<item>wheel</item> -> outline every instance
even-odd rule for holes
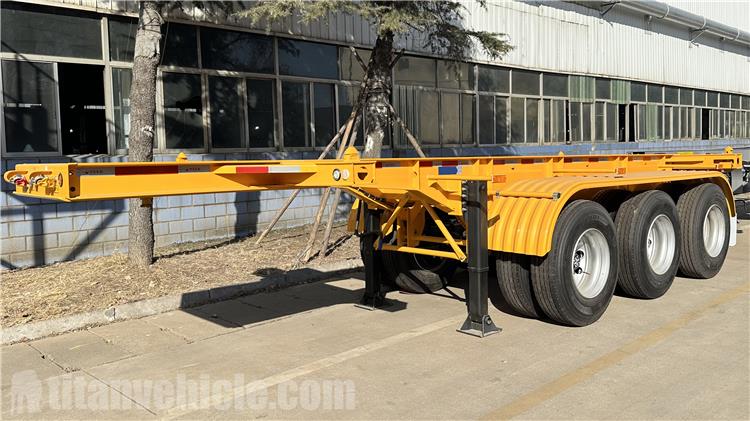
[[[592,201],[599,203],[606,209],[613,221],[615,220],[619,208],[622,203],[630,197],[632,193],[626,190],[616,189],[606,189],[598,191],[593,197]]]
[[[531,275],[533,290],[538,303],[546,315],[557,322],[573,326],[584,326],[592,323],[600,318],[610,302],[616,285],[617,273],[617,244],[614,224],[606,210],[596,202],[584,200],[576,200],[564,208],[557,221],[554,231],[551,251],[544,257],[534,259],[531,266]]]
[[[391,251],[382,251],[383,263],[387,271],[394,271],[393,281],[397,288],[407,292],[416,293],[428,293],[437,291],[445,287],[455,272],[458,262],[450,259],[407,253]]]
[[[615,223],[619,250],[619,267],[618,284],[628,294],[634,297],[652,299],[662,296],[671,286],[678,269],[680,242],[680,225],[676,206],[668,194],[658,190],[651,190],[637,195],[625,201],[618,211]]]
[[[517,312],[522,315],[529,317],[537,317],[541,314],[535,301],[532,289],[529,265],[530,265],[528,256],[515,253],[501,253],[496,260],[496,268],[498,284],[503,296],[508,304]]]
[[[689,190],[681,195],[678,200],[677,207],[682,233],[679,267],[682,274],[689,277],[707,279],[716,275],[722,266],[727,254],[730,232],[729,212],[725,197],[720,187],[712,183],[705,183]]]

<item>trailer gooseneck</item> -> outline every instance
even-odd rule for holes
[[[501,291],[511,307],[523,316],[546,317],[567,325],[582,326],[596,321],[606,309],[617,284],[632,297],[654,298],[665,294],[679,269],[686,276],[710,278],[720,270],[729,246],[735,243],[736,217],[731,187],[724,172],[742,168],[741,156],[729,148],[722,154],[673,154],[433,158],[411,159],[364,159],[351,147],[340,160],[228,161],[188,161],[181,153],[175,162],[20,164],[3,175],[5,180],[15,184],[15,194],[70,202],[192,194],[333,187],[345,190],[356,198],[349,220],[349,228],[360,235],[365,272],[365,293],[361,303],[372,308],[385,304],[385,292],[394,287],[416,292],[429,292],[443,287],[461,261],[468,266],[467,320],[459,330],[482,337],[498,330],[488,315],[487,288],[490,257],[494,259]]]

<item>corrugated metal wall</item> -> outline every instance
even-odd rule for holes
[[[644,16],[632,14],[616,7],[601,18],[599,11],[565,2],[508,1],[495,0],[488,2],[486,11],[475,2],[466,2],[467,11],[465,25],[469,27],[508,34],[510,41],[516,48],[505,57],[495,63],[534,69],[615,77],[706,89],[746,93],[750,92],[750,48],[707,37],[691,44],[689,30],[655,19],[648,24]],[[355,16],[333,15],[327,19],[307,25],[300,25],[294,17],[271,26],[271,32],[303,36],[308,38],[364,45],[374,45],[375,33],[366,21]],[[677,7],[747,30],[750,26],[750,2],[726,1],[670,1]],[[113,0],[57,0],[56,3],[66,3],[106,10],[132,11],[136,3]],[[400,46],[416,52],[429,52],[422,37],[416,36],[400,42]],[[233,20],[229,25],[249,27],[249,21]],[[489,61],[480,50],[473,55],[480,61]],[[197,13],[192,18],[202,19]]]

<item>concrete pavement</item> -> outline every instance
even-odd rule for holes
[[[644,418],[743,419],[750,417],[750,300],[750,225],[745,222],[736,247],[732,248],[721,273],[712,280],[677,279],[665,297],[650,301],[615,296],[603,318],[588,328],[571,328],[515,316],[491,306],[491,316],[504,331],[483,340],[454,332],[466,316],[460,285],[434,295],[388,294],[395,304],[383,310],[367,311],[353,307],[364,287],[360,276],[333,280],[114,324],[2,348],[2,418],[105,418],[122,419],[177,418],[456,419],[499,418],[548,419],[595,418],[640,419]],[[496,305],[505,310],[505,304],[495,297]]]

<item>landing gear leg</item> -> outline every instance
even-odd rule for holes
[[[364,213],[364,218],[365,232],[361,234],[363,243],[362,257],[364,265],[365,277],[365,292],[357,307],[369,310],[373,310],[380,307],[388,305],[382,286],[382,268],[378,266],[378,261],[375,257],[374,243],[380,235],[380,211],[367,208],[365,204]]]
[[[498,332],[502,330],[496,326],[488,314],[488,253],[487,236],[488,230],[487,207],[487,181],[465,181],[463,186],[465,214],[467,218],[467,235],[468,267],[469,277],[466,298],[468,317],[458,331],[464,333],[479,337],[484,337]]]

